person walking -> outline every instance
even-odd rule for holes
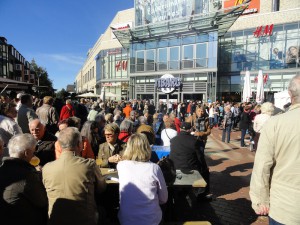
[[[300,112],[300,75],[297,75],[291,79],[288,90],[291,100],[291,106],[287,112],[270,118],[264,125],[260,132],[260,137],[256,154],[254,164],[250,185],[250,196],[253,208],[258,215],[269,215],[269,225],[278,225],[283,224],[296,225],[300,225],[300,216],[299,212],[300,208],[300,193],[299,189],[300,179],[299,173],[300,157],[299,151],[300,147],[300,122],[299,118]]]

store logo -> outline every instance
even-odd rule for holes
[[[270,24],[272,25],[261,26],[257,27],[255,31],[253,33],[254,37],[255,37],[259,38],[257,37],[268,36],[272,36],[273,32],[274,24]]]
[[[161,78],[156,80],[155,83],[155,87],[165,93],[172,93],[175,89],[180,87],[182,84],[181,79],[173,76],[174,75],[168,74],[166,74],[161,77]]]
[[[122,60],[124,61],[120,61],[116,62],[116,63],[115,67],[117,72],[120,70],[128,71],[127,70],[128,61],[126,60]]]

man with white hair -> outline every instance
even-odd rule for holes
[[[299,171],[300,159],[300,122],[299,118],[300,112],[300,75],[296,75],[290,82],[288,90],[291,100],[291,106],[287,112],[270,118],[264,125],[260,131],[260,136],[251,179],[250,188],[250,195],[253,208],[258,215],[269,215],[270,220],[269,224],[279,224],[300,225],[300,216],[299,212],[300,208],[300,191],[299,187],[300,181]]]
[[[5,225],[8,224],[26,224],[35,225],[46,224],[47,218],[47,210],[48,202],[46,192],[43,185],[40,172],[39,172],[29,163],[34,153],[37,142],[31,134],[20,134],[11,138],[8,145],[10,157],[3,157],[3,163],[0,167],[0,212],[1,224]]]
[[[85,159],[79,156],[83,148],[81,135],[77,128],[71,127],[67,127],[61,131],[58,138],[58,142],[62,149],[62,153],[59,159],[56,160],[47,164],[43,167],[43,182],[46,189],[49,201],[49,205],[48,214],[49,218],[48,225],[56,224],[75,224],[96,225],[98,216],[95,198],[95,193],[104,191],[106,184],[99,167],[96,164],[94,159]]]

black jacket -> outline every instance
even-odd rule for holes
[[[21,224],[24,225],[41,225],[46,224],[47,218],[47,213],[48,201],[46,192],[41,179],[41,174],[35,170],[35,168],[25,161],[17,158],[7,157],[3,159],[3,163],[0,167],[0,211],[1,225]]]
[[[202,165],[201,162],[201,157],[199,147],[200,142],[197,139],[197,138],[184,131],[181,131],[179,135],[174,137],[170,141],[171,145],[170,146],[171,151],[170,152],[170,159],[174,162],[175,168],[175,169],[186,170],[198,170],[200,173]]]
[[[240,129],[245,129],[243,130],[249,129],[250,125],[251,125],[251,121],[249,113],[246,113],[248,112],[243,111],[240,118],[239,125]]]

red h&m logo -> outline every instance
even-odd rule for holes
[[[273,33],[274,24],[270,24],[272,25],[261,26],[257,27],[255,31],[253,33],[254,37],[269,36],[271,36]]]
[[[122,70],[126,71],[127,70],[127,66],[128,62],[127,60],[122,60],[124,61],[120,61],[116,62],[116,66],[115,64],[116,71]]]

